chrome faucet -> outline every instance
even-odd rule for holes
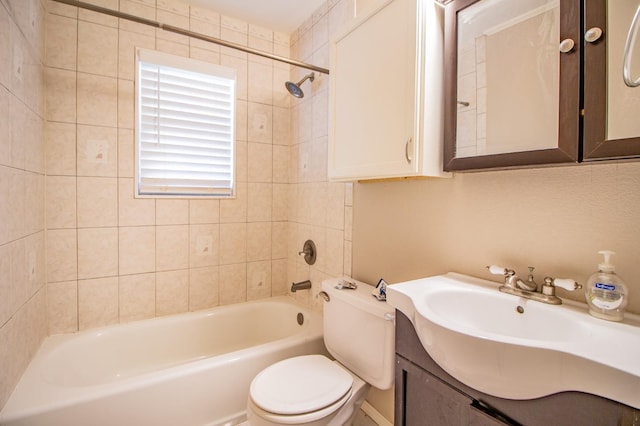
[[[491,265],[486,268],[493,274],[500,275],[504,275],[505,279],[504,287],[506,287],[514,289],[518,289],[535,292],[537,289],[537,285],[534,280],[533,273],[534,268],[529,266],[529,274],[526,281],[524,281],[518,276],[514,270],[505,268],[499,266]]]
[[[540,302],[557,305],[562,303],[561,299],[555,295],[555,291],[556,287],[560,287],[566,290],[571,291],[582,288],[582,285],[571,279],[561,279],[549,277],[545,277],[544,282],[541,287],[539,293],[533,275],[534,267],[529,267],[529,273],[526,281],[524,281],[516,275],[514,270],[501,267],[496,265],[486,266],[490,273],[498,275],[503,275],[505,278],[505,284],[499,287],[500,291]]]
[[[306,289],[310,289],[312,286],[312,284],[310,280],[306,280],[301,282],[296,283],[294,282],[291,287],[291,292],[295,292],[298,290]]]

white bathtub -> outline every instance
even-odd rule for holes
[[[318,314],[301,307],[288,297],[279,297],[168,317],[158,318],[67,335],[55,335],[46,339],[27,369],[0,415],[0,425],[71,425],[145,426],[234,425],[244,420],[249,384],[253,377],[265,367],[279,360],[296,355],[326,352],[322,339],[322,321]],[[298,312],[304,315],[303,326],[297,323]]]

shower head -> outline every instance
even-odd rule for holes
[[[304,78],[297,83],[294,83],[288,80],[285,84],[286,88],[290,94],[297,98],[303,98],[304,94],[300,87],[303,82],[308,79],[313,82],[315,78],[315,73],[313,72],[304,77]]]

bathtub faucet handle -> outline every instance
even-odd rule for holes
[[[303,246],[303,250],[298,252],[298,256],[304,256],[305,261],[308,265],[312,265],[316,262],[317,253],[315,243],[311,240],[306,240]]]

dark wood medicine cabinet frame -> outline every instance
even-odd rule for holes
[[[607,101],[607,67],[606,22],[607,0],[560,0],[560,40],[571,39],[576,43],[573,50],[560,56],[558,144],[556,148],[469,157],[456,157],[457,83],[457,16],[458,12],[481,0],[453,0],[445,5],[445,35],[444,42],[445,66],[444,171],[475,170],[576,163],[598,160],[631,158],[640,156],[640,137],[621,140],[606,140]],[[603,37],[595,43],[584,43],[584,28],[601,27],[604,31]]]

